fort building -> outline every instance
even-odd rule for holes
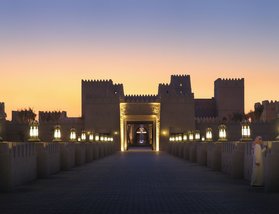
[[[125,151],[132,146],[149,146],[155,150],[164,150],[171,134],[182,134],[198,128],[197,125],[202,121],[221,121],[232,116],[234,113],[244,114],[244,79],[217,79],[214,83],[214,97],[207,99],[196,99],[192,90],[190,75],[172,75],[169,83],[163,83],[158,85],[158,93],[154,95],[128,95],[124,94],[124,88],[122,84],[116,84],[111,80],[82,80],[81,83],[82,94],[81,98],[82,108],[82,117],[67,117],[67,112],[39,112],[40,134],[40,139],[51,142],[54,125],[59,124],[61,125],[64,141],[68,140],[70,127],[75,127],[79,134],[83,130],[92,132],[96,135],[108,135],[113,136],[115,144],[119,150]],[[8,125],[9,132],[16,136],[14,131],[12,131],[16,123],[16,112],[14,112],[12,121],[13,125]]]

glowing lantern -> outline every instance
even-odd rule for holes
[[[76,141],[77,136],[76,135],[76,129],[72,128],[70,130],[70,141],[72,142]]]
[[[53,141],[56,142],[60,142],[61,140],[61,129],[60,125],[56,125],[54,128],[54,134],[53,138],[54,136]]]
[[[37,121],[33,121],[32,123],[31,121],[29,132],[29,137],[28,141],[33,142],[38,142],[40,141],[39,136],[38,122]]]
[[[188,138],[187,135],[188,134],[183,134],[183,141],[186,142]]]
[[[96,134],[95,137],[95,141],[99,141],[100,139],[99,134]]]
[[[211,128],[207,128],[206,131],[206,138],[205,136],[206,140],[207,141],[209,141],[207,142],[212,141],[212,137],[213,139],[212,134],[212,129]]]
[[[195,141],[200,141],[200,132],[201,131],[197,130],[195,132]]]
[[[92,132],[90,132],[89,135],[89,141],[92,142],[94,141],[94,136]]]
[[[249,122],[245,121],[243,123],[242,121],[241,128],[241,133],[242,137],[241,141],[249,141],[253,140],[251,138],[251,131],[250,127]]]
[[[218,141],[227,141],[227,133],[226,126],[223,124],[222,124],[218,127],[219,131],[219,137]]]
[[[179,134],[178,137],[178,141],[181,142],[182,140],[183,139],[181,134]]]
[[[189,137],[189,141],[193,141],[194,139],[194,133],[191,131],[188,132]]]
[[[81,136],[81,141],[84,142],[86,141],[86,132],[84,131],[82,131]]]

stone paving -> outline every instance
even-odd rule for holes
[[[171,156],[163,152],[159,153],[139,150],[116,154],[66,172],[62,172],[47,179],[37,180],[29,184],[18,187],[12,193],[0,193],[0,214],[13,213],[104,213],[110,214],[117,213],[140,213],[144,214],[151,213],[165,214],[170,213],[251,213],[279,213],[279,193],[273,194],[264,193],[263,188],[251,188],[247,181],[232,179],[220,172],[213,171],[208,168]]]

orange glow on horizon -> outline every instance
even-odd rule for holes
[[[204,56],[199,58],[194,55],[185,55],[185,57],[176,57],[170,54],[162,55],[153,52],[147,53],[140,52],[131,56],[125,57],[121,55],[88,53],[84,55],[72,54],[63,54],[55,50],[53,55],[41,54],[30,54],[20,56],[11,54],[0,56],[2,60],[0,64],[1,76],[0,94],[1,94],[0,102],[5,102],[6,110],[9,119],[11,119],[11,111],[31,107],[37,112],[41,111],[64,110],[68,112],[68,116],[81,116],[81,79],[112,79],[114,83],[124,83],[124,94],[157,94],[158,86],[159,83],[169,83],[171,74],[187,74],[191,75],[192,90],[196,98],[210,98],[214,96],[214,81],[218,78],[245,78],[245,111],[253,110],[254,103],[266,100],[278,100],[278,86],[277,82],[279,75],[275,65],[265,66],[265,64],[259,65],[254,65],[248,59],[246,63],[242,61],[231,63],[221,57],[217,60],[213,57]],[[275,75],[268,75],[262,72],[267,70]]]

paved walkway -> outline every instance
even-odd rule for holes
[[[204,167],[177,158],[162,152],[160,154],[149,151],[129,151],[131,152],[120,153],[91,163],[66,172],[62,172],[49,178],[35,181],[30,184],[19,187],[12,193],[4,194],[0,193],[0,213],[78,213],[105,213],[109,214],[118,213],[129,213],[127,214],[140,213],[144,214],[151,213],[158,213],[162,214],[171,213],[220,213],[224,214],[231,213],[279,213],[279,194],[270,194],[264,193],[262,188],[251,188],[246,181],[232,179],[220,172],[216,172]]]

